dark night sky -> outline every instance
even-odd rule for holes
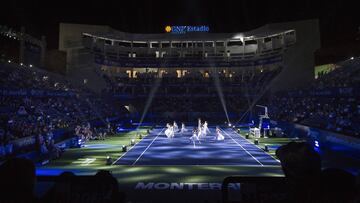
[[[24,24],[29,33],[36,36],[47,35],[49,49],[57,48],[59,22],[109,25],[114,28],[127,32],[148,33],[162,33],[165,25],[209,25],[212,32],[238,32],[250,30],[270,22],[280,22],[315,18],[319,18],[323,46],[330,46],[337,43],[348,42],[354,40],[360,24],[360,12],[355,4],[339,0],[323,1],[319,2],[299,0],[277,1],[245,0],[241,1],[223,0],[214,1],[206,0],[185,0],[181,1],[169,0],[165,1],[159,0],[151,0],[147,1],[131,0],[103,1],[99,0],[77,1],[59,1],[53,0],[43,1],[37,0],[29,1],[9,0],[8,3],[1,2],[0,23],[17,28]]]

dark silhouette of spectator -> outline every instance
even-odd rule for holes
[[[102,191],[106,191],[106,196],[103,198],[109,202],[125,202],[125,195],[124,193],[120,193],[119,186],[117,180],[112,175],[109,171],[102,170],[98,172],[97,173],[95,176],[97,180],[96,182],[98,182],[102,184],[98,188]]]
[[[68,202],[69,194],[70,196],[71,181],[73,181],[75,174],[67,171],[62,173],[57,177],[55,185],[48,191],[42,199],[41,202],[47,203],[50,202]]]
[[[357,193],[356,182],[355,176],[341,169],[329,168],[331,169],[326,169],[321,172],[320,184],[320,192],[319,194],[320,202],[329,203],[347,203],[354,202]]]
[[[280,159],[282,168],[285,175],[288,186],[287,187],[289,191],[289,201],[294,202],[316,202],[314,198],[317,194],[319,179],[321,171],[321,160],[320,156],[308,143],[304,142],[292,142],[280,147],[276,151],[276,156]]]
[[[34,188],[36,176],[35,175],[35,167],[34,163],[30,160],[22,158],[13,158],[15,159],[10,159],[4,163],[0,167],[0,189],[1,193],[0,198],[0,202],[36,202],[36,199],[34,195]]]
[[[46,194],[43,198],[42,202],[74,202],[78,203],[85,202],[119,203],[124,202],[124,195],[119,193],[119,187],[116,179],[112,176],[110,172],[106,171],[100,171],[94,176],[76,176],[70,172],[65,172],[60,175],[55,184]]]

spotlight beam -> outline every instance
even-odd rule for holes
[[[214,74],[214,83],[220,100],[224,111],[228,122],[229,124],[230,122],[227,109],[223,93],[220,80],[219,81],[219,76],[217,70],[218,72],[217,68],[212,65],[214,72],[213,70]]]
[[[264,95],[274,84],[279,78],[279,77],[284,69],[283,66],[279,73],[277,73],[277,74],[264,88],[263,87],[261,92],[260,90],[260,93],[258,97],[254,99],[252,103],[250,105],[246,112],[244,112],[243,116],[235,123],[238,124],[246,114],[250,112],[251,110],[256,104]]]
[[[137,130],[140,127],[151,105],[157,91],[161,83],[162,78],[159,77],[155,79],[154,83],[147,99],[146,104],[144,109],[138,126],[137,125]]]

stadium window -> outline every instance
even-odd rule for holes
[[[216,47],[224,47],[224,42],[217,41],[216,43]]]
[[[189,42],[187,43],[188,47],[193,47],[193,43],[191,42]]]
[[[243,42],[241,41],[229,41],[228,43],[227,41],[227,46],[243,46]]]
[[[245,45],[256,45],[257,43],[257,41],[255,40],[247,40],[249,41],[245,41]]]
[[[160,46],[160,44],[158,43],[151,43],[151,48],[159,48]]]
[[[105,40],[105,45],[112,45],[112,41],[110,40]]]
[[[177,74],[177,78],[181,78],[182,74],[181,76],[181,70],[176,70]]]
[[[183,42],[185,43],[182,43],[182,47],[186,48],[187,46],[186,47],[187,43]]]
[[[180,48],[181,47],[181,43],[174,43],[173,41],[172,46],[172,47],[176,48]]]
[[[147,48],[148,46],[148,44],[146,43],[133,43],[133,47],[138,48]]]
[[[162,48],[169,48],[170,47],[170,43],[162,43]]]
[[[198,42],[196,43],[197,47],[203,47],[203,43],[202,42]]]
[[[129,42],[120,42],[122,41],[118,42],[118,45],[121,47],[131,47],[131,43]]]
[[[269,37],[265,38],[264,39],[264,43],[270,42],[271,40],[271,38]]]
[[[213,47],[213,42],[205,42],[204,45],[206,47]]]
[[[128,78],[131,78],[131,70],[126,70],[127,75],[128,73]]]

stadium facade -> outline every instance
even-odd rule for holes
[[[240,71],[250,67],[261,68],[269,65],[277,65],[283,67],[282,72],[272,86],[271,90],[277,90],[301,86],[313,80],[314,57],[313,52],[320,47],[319,27],[318,20],[307,20],[294,22],[269,24],[248,32],[236,33],[209,33],[207,29],[203,32],[148,34],[136,34],[123,32],[113,29],[108,26],[71,24],[60,23],[59,49],[67,53],[67,72],[79,82],[86,78],[91,88],[105,87],[94,73],[93,69],[107,71],[110,75],[125,71],[129,77],[136,77],[137,73],[149,71],[156,71],[160,75],[164,72],[175,71],[180,78],[190,69],[198,68],[204,75],[214,67],[224,71],[227,76],[231,77],[233,71]]]

